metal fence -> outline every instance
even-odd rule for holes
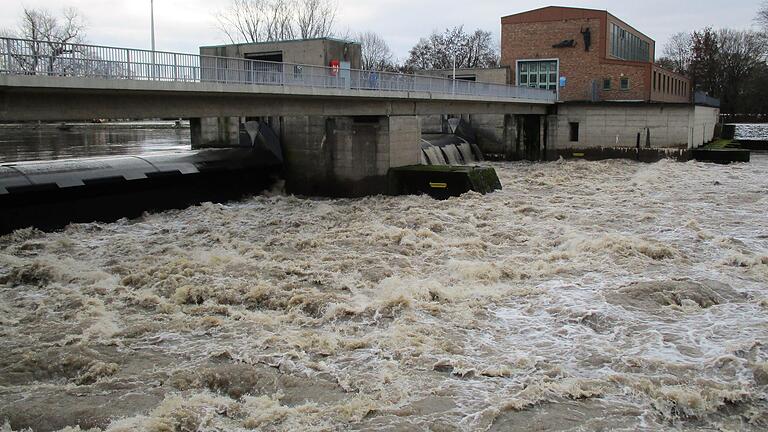
[[[702,105],[716,108],[720,108],[721,104],[720,99],[712,97],[701,91],[696,91],[694,94],[694,103],[697,105]]]
[[[522,99],[554,103],[556,99],[556,92],[526,87],[447,79],[438,77],[355,69],[347,69],[296,64],[156,51],[9,38],[0,38],[0,74],[78,77],[118,80],[148,80],[174,82],[193,82],[259,85],[283,85],[383,92],[392,91],[406,91],[429,92],[434,94]]]

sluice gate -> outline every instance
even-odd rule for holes
[[[112,221],[126,217],[136,217],[147,211],[180,208],[206,201],[221,202],[235,199],[267,188],[281,169],[282,161],[272,151],[256,148],[238,148],[234,149],[214,149],[143,156],[109,157],[0,164],[0,234],[30,226],[46,230],[60,228],[72,222]]]

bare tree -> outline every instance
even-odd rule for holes
[[[22,39],[11,47],[15,61],[26,73],[35,73],[42,72],[41,67],[49,73],[53,73],[57,61],[65,54],[73,54],[82,48],[71,45],[85,43],[85,34],[86,24],[78,10],[74,8],[65,8],[59,17],[48,10],[24,8],[17,29],[5,29],[0,32],[6,36]]]
[[[386,41],[379,35],[373,32],[365,32],[357,35],[356,39],[361,45],[362,54],[361,59],[361,67],[365,70],[387,70],[393,68],[393,55]]]
[[[665,59],[665,66],[670,67],[674,71],[681,74],[688,74],[689,72],[692,59],[692,51],[693,43],[692,34],[681,32],[673,35],[664,46],[663,54]]]
[[[447,29],[442,33],[433,32],[428,38],[423,38],[411,49],[409,58],[405,65],[410,68],[427,70],[434,69],[450,69],[453,65],[455,57],[457,68],[473,68],[494,67],[498,65],[499,57],[498,50],[493,41],[491,33],[479,29],[470,34],[466,33],[462,26]]]
[[[266,7],[265,12],[266,18],[265,22],[266,26],[266,31],[265,40],[287,40],[295,37],[295,30],[292,23],[293,17],[294,4],[289,0],[273,0],[266,3]]]
[[[259,42],[292,39],[297,37],[304,38],[326,37],[332,35],[337,9],[336,0],[230,0],[229,8],[219,11],[216,15],[219,29],[226,35],[232,43],[251,42]]]
[[[755,17],[755,21],[762,26],[764,32],[768,32],[768,1],[762,1],[761,5],[756,18]]]
[[[304,39],[324,37],[332,36],[333,28],[338,8],[337,0],[298,0],[296,6],[296,23],[298,36]]]
[[[722,29],[717,34],[719,45],[719,55],[717,61],[720,66],[721,75],[720,79],[721,97],[726,107],[735,106],[738,100],[743,97],[744,89],[744,84],[765,61],[766,51],[766,46],[761,34],[753,31],[743,31],[727,29]]]

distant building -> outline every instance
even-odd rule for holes
[[[456,68],[456,80],[473,81],[497,84],[502,84],[507,85],[510,81],[510,68],[506,66],[502,67],[488,68]],[[452,79],[454,73],[453,69],[436,69],[432,70],[418,70],[414,72],[420,75],[436,76],[448,79]]]
[[[254,43],[247,43],[200,47],[200,54],[206,56],[212,56],[242,58],[253,60],[292,63],[296,64],[329,67],[338,66],[342,69],[359,69],[361,64],[361,45],[356,42],[332,38],[318,38],[314,39],[303,39]]]
[[[664,69],[654,64],[655,52],[655,41],[625,22],[606,11],[598,10],[551,6],[507,16],[502,18],[501,63],[512,67],[514,84],[557,90],[560,101],[629,101],[683,103],[691,102],[691,83],[688,78]]]

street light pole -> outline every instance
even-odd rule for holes
[[[151,39],[152,61],[152,70],[151,74],[152,78],[155,78],[156,60],[155,50],[156,52],[155,38],[154,13],[154,0],[150,0],[151,8]]]
[[[454,51],[453,60],[453,81],[452,86],[453,88],[451,93],[455,95],[456,81],[456,55]]]
[[[155,36],[154,15],[154,0],[150,0],[151,6],[151,48],[154,54],[155,48],[156,50],[155,41]]]

